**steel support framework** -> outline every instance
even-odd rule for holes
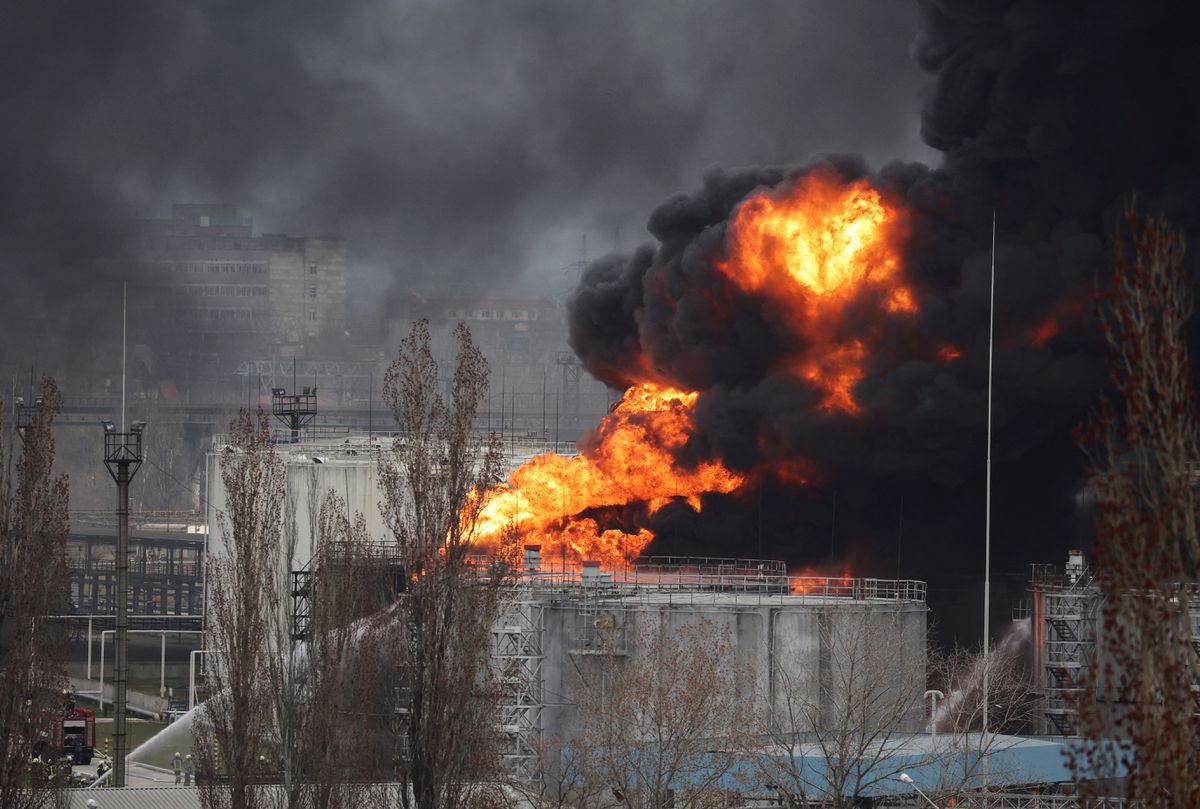
[[[1043,713],[1048,723],[1047,729],[1063,736],[1076,735],[1077,710],[1074,706],[1087,678],[1088,670],[1095,658],[1099,591],[1089,580],[1081,580],[1077,585],[1047,589],[1043,594],[1045,642],[1042,682],[1044,698]]]
[[[540,754],[544,700],[543,650],[544,607],[523,584],[513,592],[511,600],[504,604],[492,629],[492,664],[503,694],[499,708],[499,724],[507,739],[502,758],[515,778],[530,785],[541,780]]]

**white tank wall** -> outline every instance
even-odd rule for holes
[[[306,565],[312,555],[311,545],[315,540],[314,522],[322,500],[330,489],[344,499],[351,515],[361,511],[371,537],[380,541],[391,540],[391,534],[384,522],[379,506],[384,498],[379,479],[379,454],[366,451],[365,444],[355,444],[353,448],[357,455],[348,455],[346,446],[337,444],[319,445],[282,445],[278,450],[286,465],[287,479],[287,495],[294,505],[298,543],[293,568],[298,569]],[[208,550],[219,554],[226,547],[217,515],[226,508],[226,494],[220,473],[220,452],[210,452],[207,465],[207,488],[209,536]],[[506,459],[504,470],[506,474],[529,459],[535,451],[518,443],[512,456]],[[314,491],[314,475],[316,497],[310,513],[310,493]],[[390,444],[383,442],[384,452],[390,450]],[[321,463],[314,462],[313,457],[320,457]]]
[[[922,724],[919,694],[924,689],[926,668],[926,606],[918,602],[868,602],[846,599],[820,604],[784,597],[774,605],[740,604],[732,595],[725,603],[649,605],[618,599],[603,602],[598,612],[610,612],[626,620],[630,661],[653,651],[638,647],[638,626],[656,626],[664,620],[673,628],[708,620],[716,631],[727,631],[734,647],[735,663],[752,671],[760,710],[769,702],[779,715],[786,703],[785,689],[790,689],[793,699],[818,705],[827,724],[839,701],[829,658],[847,647],[848,637],[868,627],[868,643],[863,645],[865,664],[885,678],[890,688],[919,689],[905,727],[917,731]],[[574,635],[583,605],[580,600],[545,601],[542,638],[544,711],[542,717],[543,733],[569,737],[573,728],[573,709],[569,706],[578,668],[588,656],[580,653]],[[779,681],[778,667],[787,670],[790,684]]]
[[[321,503],[328,491],[333,490],[344,499],[351,514],[357,511],[362,513],[372,537],[381,540],[390,535],[383,521],[379,506],[383,496],[380,490],[377,461],[369,458],[345,459],[327,458],[323,463],[314,463],[310,457],[285,456],[287,494],[294,508],[297,537],[297,551],[292,564],[293,570],[303,567],[312,556],[315,539],[315,524]],[[222,553],[225,547],[225,538],[217,515],[226,509],[227,496],[219,471],[219,455],[213,453],[209,460],[208,500],[209,504],[209,552]]]

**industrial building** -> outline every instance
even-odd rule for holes
[[[604,652],[632,661],[655,651],[645,647],[646,629],[656,627],[666,631],[704,619],[718,632],[727,632],[739,664],[754,672],[750,692],[765,706],[781,701],[777,677],[781,667],[802,676],[806,698],[827,717],[841,698],[827,680],[831,655],[849,633],[871,631],[876,642],[866,645],[864,666],[885,671],[893,687],[920,694],[925,684],[927,613],[924,582],[905,580],[789,577],[785,563],[774,561],[676,558],[643,559],[619,569],[602,570],[597,563],[562,566],[556,559],[543,565],[539,552],[530,546],[521,572],[492,631],[494,666],[505,691],[500,723],[507,738],[506,760],[514,772],[532,778],[544,763],[537,760],[543,736],[570,737],[576,718],[570,698],[574,674]],[[288,496],[296,502],[296,527],[301,542],[291,567],[301,571],[312,557],[309,501],[331,489],[339,494],[352,512],[361,511],[372,537],[388,536],[380,514],[379,461],[392,439],[389,435],[320,437],[310,432],[277,447],[286,467]],[[214,515],[224,508],[225,498],[215,454],[208,463],[209,550],[223,547],[222,527]],[[542,452],[569,449],[526,438],[505,442],[507,473]],[[924,723],[918,700],[906,720],[906,730],[919,731]],[[223,439],[218,436],[212,452],[219,453]],[[290,430],[282,430],[280,441],[290,441]]]
[[[182,327],[207,339],[238,335],[243,342],[248,334],[258,334],[277,343],[298,343],[343,329],[346,313],[346,247],[341,240],[254,233],[253,219],[241,216],[235,206],[224,204],[175,204],[168,219],[141,220],[135,224],[131,238],[135,265],[131,277],[142,279],[162,292],[155,305],[172,304],[183,318]]]
[[[1104,633],[1102,615],[1104,596],[1081,550],[1071,550],[1065,566],[1033,565],[1030,587],[1033,671],[1041,700],[1039,735],[1076,736],[1078,724],[1077,697],[1085,687],[1094,687],[1105,665]],[[1193,647],[1200,653],[1200,601],[1191,600],[1189,608]],[[1200,685],[1193,685],[1193,690],[1200,694]]]

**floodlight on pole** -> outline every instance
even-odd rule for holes
[[[44,399],[39,395],[32,405],[25,404],[24,397],[16,397],[16,426],[19,437],[24,441],[27,431],[33,428],[38,417],[38,411],[44,406]]]
[[[125,757],[127,750],[126,719],[128,667],[128,634],[129,554],[129,485],[142,463],[142,433],[146,425],[144,421],[134,422],[128,432],[118,432],[113,422],[104,420],[104,463],[117,485],[117,509],[118,525],[115,561],[116,583],[116,671],[114,680],[113,761],[111,784],[116,787],[124,787],[126,783],[126,766]]]
[[[911,787],[934,809],[941,809],[938,805],[931,800],[915,783],[913,779],[906,773],[899,773],[898,779],[902,782]]]

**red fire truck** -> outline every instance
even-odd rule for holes
[[[95,711],[68,705],[60,726],[60,738],[56,740],[58,748],[62,750],[64,756],[72,759],[75,763],[85,765],[90,764],[95,751]]]

